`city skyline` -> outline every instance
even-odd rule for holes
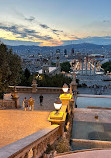
[[[111,12],[110,8],[111,2],[110,0],[84,0],[84,3],[80,0],[55,0],[57,1],[50,0],[35,0],[31,1],[27,0],[0,0],[0,20],[1,18],[0,25],[0,40],[7,44],[17,45],[21,44],[26,45],[52,46],[71,44],[84,43],[84,42],[97,44],[111,44]]]

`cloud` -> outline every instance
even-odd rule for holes
[[[89,43],[101,45],[106,45],[111,44],[111,36],[98,37],[96,36],[94,37],[92,37],[80,38],[73,40],[66,40],[62,41],[63,43],[63,45],[68,45],[73,43],[74,44],[85,43]]]
[[[14,10],[16,14],[16,15],[25,20],[25,21],[37,23],[35,24],[38,25],[43,29],[49,29],[49,31],[53,32],[53,34],[57,35],[58,39],[59,37],[61,32],[62,33],[64,32],[61,30],[53,29],[46,24],[44,24],[40,22],[37,20],[36,19],[34,16],[31,16],[28,18],[22,13],[16,10],[16,9]]]
[[[26,29],[25,27],[24,32],[30,34],[41,33],[39,32],[38,32],[32,29]]]
[[[40,32],[38,32],[32,29],[26,29],[25,26],[17,25],[13,26],[15,25],[9,26],[5,26],[4,24],[0,23],[0,29],[4,29],[3,30],[12,32],[14,35],[19,35],[19,36],[15,38],[23,38],[27,37],[30,38],[30,39],[35,37],[36,38],[40,40],[49,40],[54,39],[52,37],[48,36],[44,36],[40,35]]]
[[[31,36],[41,40],[49,40],[54,39],[52,37],[48,36],[44,36],[33,34],[31,34]]]
[[[41,27],[45,29],[51,28],[49,27],[45,24],[40,24]]]
[[[20,18],[25,20],[29,22],[31,22],[35,20],[35,17],[33,16],[27,17],[29,18],[25,17],[25,15],[24,14],[15,9],[13,9],[14,13],[15,14]]]
[[[0,29],[4,29],[3,30],[11,32],[15,35],[20,35],[22,37],[27,37],[28,34],[36,33],[38,33],[34,31],[36,30],[24,29],[24,27],[19,25],[15,25],[9,26],[10,25],[6,26],[4,24],[0,23]]]
[[[53,33],[57,35],[59,38],[60,33],[64,33],[63,32],[62,30],[51,29]]]
[[[25,20],[30,22],[35,21],[35,17],[31,16],[28,18],[27,19],[24,15],[24,18]]]
[[[103,23],[110,23],[110,20],[103,20]]]
[[[52,29],[53,32],[64,32],[62,30],[58,30]]]
[[[3,30],[12,32],[14,34],[19,34],[20,36],[21,32],[18,31],[19,27],[21,28],[21,27],[16,25],[8,26],[3,25],[5,24],[0,23],[0,29],[4,29]]]
[[[0,41],[7,45],[15,46],[16,44],[16,46],[19,45],[33,45],[38,46],[43,43],[41,42],[36,42],[28,41],[14,40],[9,40],[2,38],[0,38]]]

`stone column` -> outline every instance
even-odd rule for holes
[[[94,76],[96,73],[96,62],[94,62]]]
[[[86,60],[86,75],[87,73],[87,58]]]
[[[91,74],[91,62],[90,64],[90,76]]]
[[[70,83],[70,94],[73,94],[72,89],[72,85]]]
[[[82,76],[83,74],[83,59],[82,61]]]
[[[73,79],[71,83],[72,91],[75,91],[75,95],[74,93],[75,97],[77,94],[77,89],[76,76],[75,72],[73,72]]]
[[[37,85],[36,80],[33,80],[32,83],[32,93],[36,93],[37,91]]]
[[[19,102],[19,98],[17,94],[16,86],[14,86],[14,92],[12,94],[12,99],[15,103],[15,108],[20,108]]]

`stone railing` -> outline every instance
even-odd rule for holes
[[[11,108],[15,107],[15,101],[11,100],[0,100],[0,107]]]
[[[55,144],[60,137],[64,136],[64,134],[69,133],[67,132],[72,130],[70,129],[69,128],[70,124],[69,119],[67,122],[67,114],[70,115],[71,115],[73,109],[72,106],[73,102],[72,99],[72,95],[65,95],[65,94],[60,97],[62,100],[62,107],[60,112],[60,116],[62,116],[63,117],[59,117],[59,115],[57,115],[56,116],[52,118],[52,114],[54,114],[55,116],[55,111],[50,113],[48,120],[51,122],[51,126],[26,137],[19,140],[4,147],[0,148],[0,158],[39,158],[45,154],[45,150],[46,152],[48,148],[48,146],[56,145]],[[50,156],[53,157],[54,157],[54,151],[52,151]],[[65,130],[67,124],[68,122],[67,131]],[[68,134],[65,136],[68,137]],[[64,99],[66,99],[66,103],[65,101]]]
[[[51,125],[50,127],[46,128],[35,133],[24,138],[19,140],[4,147],[0,148],[0,158],[38,158],[46,151],[47,147],[48,144],[52,145],[57,139],[61,137],[62,133],[61,134],[60,126],[58,125]]]
[[[54,87],[37,87],[36,89],[36,93],[55,93],[59,94],[62,93],[62,88]],[[20,86],[16,86],[16,89],[18,93],[32,93],[32,87]],[[10,86],[8,92],[12,92],[14,90],[14,86]]]
[[[37,87],[37,93],[55,93],[59,94],[62,93],[62,88],[52,87]]]

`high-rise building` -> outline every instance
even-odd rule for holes
[[[71,50],[71,54],[73,57],[74,53],[74,48],[72,48]]]
[[[57,49],[56,51],[56,55],[59,56],[60,54],[60,49]]]

